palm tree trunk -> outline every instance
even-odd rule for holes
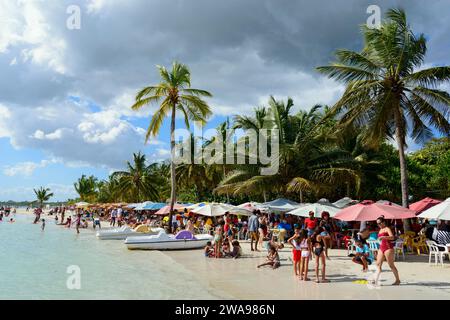
[[[171,233],[172,231],[172,219],[174,206],[176,199],[176,170],[174,161],[175,155],[175,124],[176,110],[176,106],[174,105],[172,110],[171,127],[171,201],[170,205],[169,222],[169,229]]]
[[[223,166],[223,176],[225,179],[226,175],[226,169],[224,164]],[[230,199],[228,191],[226,193],[227,203],[230,203]]]
[[[303,203],[303,192],[304,191],[300,190],[300,203]]]
[[[264,202],[267,202],[266,193],[265,189],[263,192],[263,196]]]
[[[398,148],[399,153],[401,181],[402,203],[402,207],[409,208],[408,201],[408,183],[407,168],[405,155],[404,148],[404,138],[401,128],[397,120],[397,127],[395,132]],[[410,219],[404,219],[403,221],[404,231],[410,231],[411,227]]]

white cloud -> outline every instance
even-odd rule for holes
[[[32,187],[22,186],[21,187],[7,188],[0,188],[0,198],[6,201],[10,200],[15,201],[32,201],[37,200]],[[75,198],[78,196],[72,185],[58,184],[51,184],[42,185],[46,188],[50,188],[51,192],[54,193],[54,197],[51,198],[50,201],[65,201],[71,198]]]
[[[60,161],[53,159],[51,160],[42,160],[42,161],[38,163],[32,162],[24,162],[9,166],[5,166],[3,169],[3,174],[10,177],[19,176],[29,177],[33,175],[34,171],[40,168],[44,168],[51,164],[57,163]]]

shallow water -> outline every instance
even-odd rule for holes
[[[77,236],[75,229],[66,229],[55,225],[54,221],[47,221],[46,230],[41,232],[41,225],[32,225],[33,215],[16,215],[16,223],[0,222],[0,299],[212,299],[220,297],[198,283],[187,269],[163,253],[155,251],[129,251],[122,241],[103,241],[97,240],[92,230],[84,230]],[[69,266],[78,266],[80,271],[80,289],[69,289],[67,285],[68,279],[73,279],[73,273],[68,273]],[[201,257],[201,251],[195,250],[190,252]]]

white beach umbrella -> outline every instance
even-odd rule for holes
[[[88,206],[90,204],[86,202],[79,202],[74,205],[79,208]]]
[[[339,208],[343,208],[347,207],[351,205],[357,204],[360,201],[354,200],[348,197],[345,197],[337,201],[332,203],[335,206]]]
[[[299,216],[304,217],[309,217],[309,212],[314,212],[314,216],[317,218],[321,218],[322,212],[327,211],[330,215],[330,217],[334,217],[341,209],[335,206],[327,201],[320,201],[320,199],[318,203],[308,204],[304,206],[298,208],[291,211],[287,212],[287,214]]]
[[[287,212],[302,206],[302,204],[286,199],[282,198],[281,198],[280,199],[272,200],[274,201],[264,203],[262,206],[267,208],[273,211]]]
[[[417,217],[422,218],[441,220],[450,220],[450,198],[447,198],[445,201],[430,208],[421,213],[421,214]]]
[[[227,211],[231,214],[240,215],[251,216],[252,212],[243,208],[239,208],[239,207],[227,204],[217,203],[204,203],[202,204],[198,204],[187,208],[192,212],[199,215],[211,217],[223,216]]]

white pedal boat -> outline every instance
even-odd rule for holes
[[[128,236],[138,237],[142,237],[146,236],[157,235],[161,231],[165,230],[161,228],[156,228],[152,229],[148,228],[143,228],[140,226],[134,229],[127,226],[123,226],[120,228],[111,229],[105,230],[101,230],[96,233],[97,238],[101,240],[125,240]]]
[[[130,250],[140,249],[143,250],[178,250],[197,249],[205,247],[208,241],[213,241],[213,236],[206,234],[194,235],[188,231],[181,231],[176,235],[169,235],[162,231],[156,235],[144,237],[135,237],[131,236],[126,238],[125,243]]]

